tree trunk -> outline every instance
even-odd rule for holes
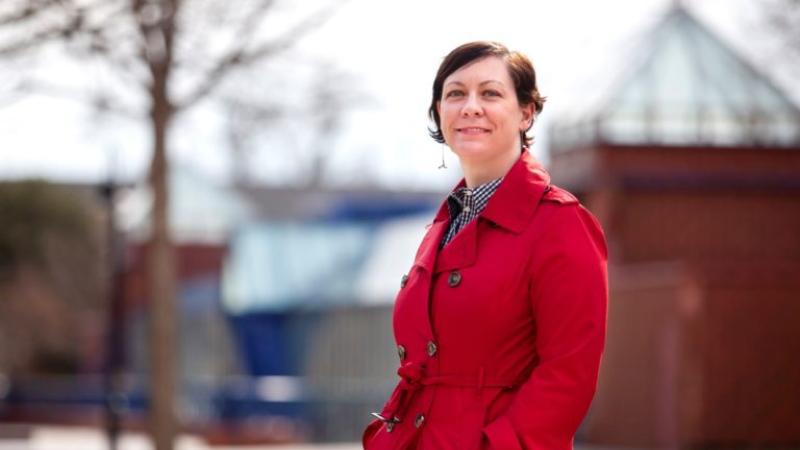
[[[168,185],[167,132],[174,112],[166,95],[166,76],[154,78],[152,120],[154,147],[150,178],[153,200],[151,238],[148,255],[150,304],[150,332],[150,423],[153,442],[156,450],[172,450],[177,430],[177,421],[174,407],[176,390],[176,361],[178,357],[175,331],[177,324],[175,312],[176,273],[168,220]]]

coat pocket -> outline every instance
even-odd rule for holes
[[[502,396],[503,392],[501,389],[493,388],[484,388],[480,396],[475,395],[475,391],[471,389],[465,391],[465,395],[469,395],[474,399],[468,403],[461,414],[461,439],[459,449],[474,450],[485,448],[485,440],[483,430],[492,418],[490,414],[493,407]]]
[[[511,390],[502,389],[492,392],[494,394],[486,397],[484,403],[484,412],[483,421],[481,425],[480,440],[479,448],[482,450],[513,450],[521,448],[515,432],[505,417],[503,417],[515,395],[517,389]]]
[[[511,423],[506,416],[502,416],[497,419],[483,428],[482,432],[486,439],[482,443],[481,450],[522,450],[519,440]]]
[[[485,413],[484,409],[472,408],[459,413],[461,416],[460,422],[461,424],[459,434],[459,444],[457,448],[465,450],[479,450],[481,444],[482,434],[481,436],[482,425],[484,421]]]

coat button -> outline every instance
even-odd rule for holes
[[[397,349],[399,357],[401,361],[405,359],[406,355],[406,350],[404,346],[402,345],[398,345]]]
[[[385,422],[385,427],[387,432],[392,432],[393,429],[396,422],[391,420]]]
[[[415,420],[414,424],[416,428],[418,428],[424,423],[425,419],[425,418],[423,414],[418,414],[415,419]]]
[[[407,283],[408,279],[409,278],[407,274],[404,274],[401,278],[401,281],[400,285],[402,289]]]
[[[451,271],[448,277],[448,283],[450,287],[455,287],[460,284],[462,277],[459,271]]]
[[[431,357],[435,355],[437,351],[437,347],[435,343],[432,341],[428,341],[427,346],[427,355]]]

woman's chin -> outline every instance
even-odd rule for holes
[[[452,146],[451,148],[461,161],[477,161],[489,159],[501,153],[496,149],[483,143],[473,142],[467,143],[459,143],[459,145]]]
[[[471,158],[484,156],[491,153],[491,148],[484,143],[480,142],[467,142],[461,143],[452,147],[454,153],[455,153],[462,158]]]

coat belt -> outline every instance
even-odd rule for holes
[[[449,374],[429,375],[425,374],[424,363],[406,362],[399,367],[397,372],[401,379],[381,413],[373,413],[374,416],[385,422],[400,423],[415,393],[424,386],[439,385],[457,387],[474,387],[481,390],[483,387],[494,388],[512,389],[519,384],[517,379],[489,377],[484,376],[484,371],[482,367],[477,375],[457,375]]]

